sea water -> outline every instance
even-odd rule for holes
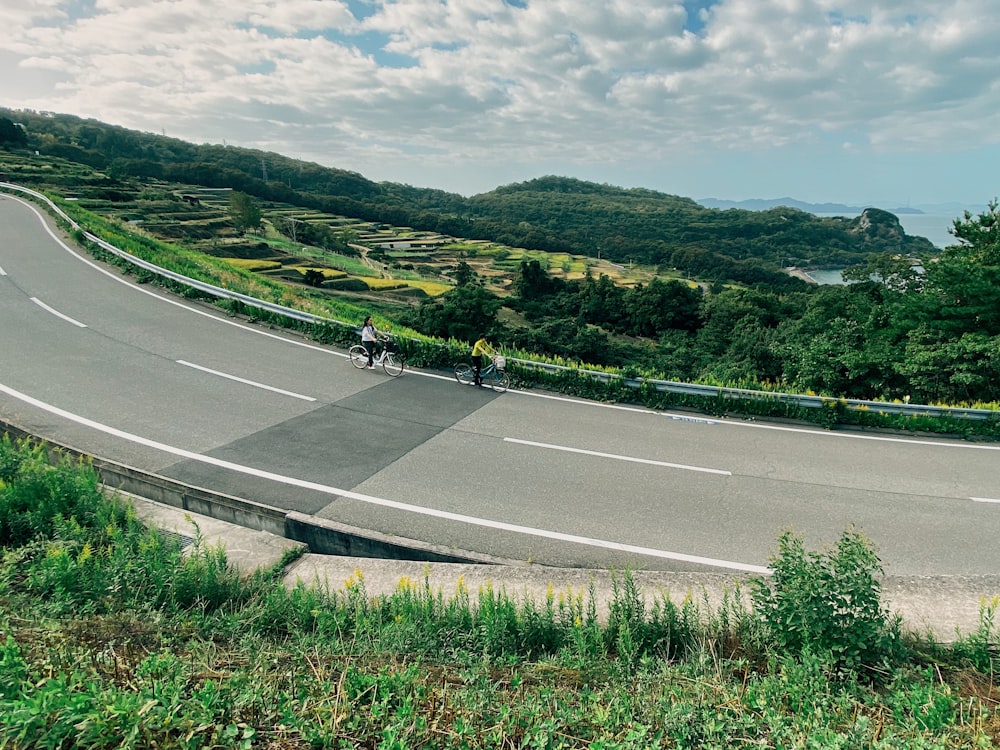
[[[936,247],[941,248],[958,243],[955,237],[947,231],[953,226],[953,221],[957,218],[963,218],[962,215],[924,214],[899,214],[898,218],[905,233],[910,236],[923,236],[932,242]]]

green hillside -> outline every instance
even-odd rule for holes
[[[545,177],[468,198],[455,194],[394,183],[374,183],[360,174],[296,160],[273,153],[215,145],[196,145],[159,135],[137,132],[81,118],[0,109],[0,114],[23,126],[31,144],[40,153],[106,170],[110,191],[115,181],[136,177],[240,190],[263,200],[284,202],[360,219],[524,248],[604,257],[610,260],[668,266],[711,281],[782,284],[791,282],[780,270],[781,265],[840,267],[860,262],[879,252],[917,253],[933,249],[926,239],[906,236],[894,216],[883,211],[873,215],[873,225],[858,219],[819,218],[798,210],[784,208],[761,212],[707,209],[689,199],[641,189],[625,189],[558,177]]]

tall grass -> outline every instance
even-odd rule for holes
[[[402,579],[393,593],[372,597],[359,570],[337,590],[318,585],[284,587],[278,568],[242,579],[226,562],[224,549],[208,547],[198,535],[188,549],[139,524],[128,506],[100,493],[92,467],[4,437],[0,444],[0,515],[5,533],[0,564],[0,748],[417,748],[732,748],[959,748],[996,746],[1000,732],[997,709],[995,603],[987,605],[981,631],[951,648],[901,637],[878,601],[877,566],[864,539],[850,531],[831,553],[804,553],[791,536],[784,539],[774,562],[777,575],[754,593],[758,606],[748,607],[737,590],[713,608],[694,594],[679,602],[641,592],[629,572],[617,574],[607,617],[599,617],[592,592],[550,591],[543,601],[520,600],[488,585],[473,593],[461,582],[448,596],[425,581]],[[869,627],[892,638],[893,648],[846,658],[840,643],[869,644]],[[857,597],[857,607],[840,607],[844,596]],[[851,635],[840,639],[829,629],[836,625]],[[799,627],[796,612],[812,618]]]

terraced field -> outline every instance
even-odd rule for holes
[[[80,164],[69,165],[61,160],[5,154],[0,157],[0,170],[8,179],[59,194],[103,216],[119,220],[131,228],[231,262],[236,267],[334,295],[360,295],[384,300],[387,304],[411,304],[441,295],[454,287],[461,264],[466,264],[483,286],[502,297],[510,293],[519,266],[523,260],[536,260],[551,276],[568,280],[605,275],[621,286],[647,282],[655,276],[671,278],[655,269],[632,268],[589,257],[510,247],[486,241],[459,238],[318,212],[287,204],[258,201],[261,218],[260,230],[252,233],[239,233],[232,218],[229,190],[149,180],[135,183],[114,182]],[[301,238],[308,235],[325,238],[322,244],[311,244]],[[67,170],[80,172],[67,181]]]

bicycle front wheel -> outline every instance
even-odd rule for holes
[[[456,379],[460,384],[469,385],[473,384],[475,379],[474,372],[470,364],[464,363],[459,363],[454,369],[454,374]]]
[[[386,374],[392,377],[397,377],[402,374],[405,364],[402,354],[387,352],[383,361],[383,368]]]
[[[368,366],[368,353],[364,346],[360,345],[353,345],[349,351],[349,356],[352,363],[357,369],[362,369]]]
[[[494,391],[501,393],[505,392],[508,389],[510,380],[508,375],[505,371],[497,370],[490,375],[489,382]]]

